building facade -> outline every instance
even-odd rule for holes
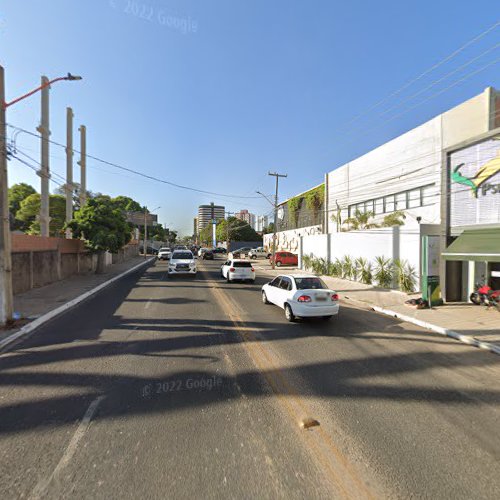
[[[267,215],[262,215],[264,216],[257,216],[256,219],[255,230],[258,232],[263,232],[265,228],[269,225],[269,219]]]
[[[246,222],[254,229],[255,229],[256,221],[255,215],[251,213],[246,209],[242,209],[244,210],[241,210],[235,214],[235,217]]]
[[[217,220],[225,218],[225,206],[216,205],[212,203],[213,204],[201,205],[198,208],[197,227],[198,233],[209,224],[211,223],[213,219]]]

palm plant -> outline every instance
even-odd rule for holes
[[[375,270],[374,277],[380,287],[386,288],[390,288],[392,283],[393,275],[393,269],[391,259],[387,258],[383,256],[379,256],[375,258]]]
[[[350,256],[344,256],[342,262],[342,277],[348,279],[352,279],[354,278],[356,273],[354,264]]]
[[[369,221],[374,217],[374,212],[372,211],[361,212],[360,210],[356,210],[354,216],[348,218],[343,222],[353,229],[356,230],[370,229],[379,227],[379,225]]]
[[[367,284],[372,284],[373,278],[372,268],[372,264],[364,258],[360,257],[355,262],[357,270],[357,275],[362,283]]]
[[[398,285],[400,290],[406,293],[411,293],[415,290],[417,278],[416,269],[407,262],[408,261],[402,260],[395,260],[394,265],[397,276]]]
[[[305,270],[307,270],[311,268],[312,262],[312,254],[306,254],[302,256],[302,265]]]

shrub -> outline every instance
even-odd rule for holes
[[[372,264],[364,258],[360,257],[355,262],[357,270],[357,275],[362,283],[367,284],[372,284],[373,278],[372,268]]]
[[[342,262],[342,277],[348,279],[355,279],[356,273],[355,267],[353,262],[350,256],[344,256]]]
[[[416,287],[417,277],[416,271],[414,267],[410,265],[407,261],[396,260],[394,263],[395,271],[397,275],[398,286],[400,290],[406,293],[410,293],[414,291]]]
[[[312,261],[313,257],[312,254],[306,255],[308,254],[306,254],[302,256],[302,265],[305,270],[306,270],[310,269],[312,265]]]
[[[383,256],[379,256],[374,260],[376,261],[375,268],[375,272],[374,277],[380,287],[386,288],[390,288],[392,283],[393,276],[393,272],[391,259],[386,258]]]

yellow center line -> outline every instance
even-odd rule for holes
[[[273,359],[271,354],[255,337],[251,332],[258,330],[258,328],[249,328],[235,311],[239,309],[234,301],[229,298],[220,284],[213,281],[214,286],[211,290],[224,311],[234,323],[238,330],[252,359],[271,388],[285,408],[290,417],[297,423],[302,419],[312,415],[306,404],[293,394],[293,390],[282,371]],[[314,449],[314,455],[330,473],[335,483],[342,491],[344,497],[350,498],[346,488],[346,482],[333,467],[331,459],[314,439],[314,433],[318,432],[322,439],[322,445],[327,447],[334,456],[336,460],[346,471],[357,488],[361,492],[368,498],[374,498],[373,494],[368,488],[346,456],[340,451],[329,434],[320,426],[312,433],[301,433],[307,444]]]

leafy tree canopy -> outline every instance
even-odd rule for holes
[[[17,229],[25,231],[29,228],[25,223],[17,218],[17,213],[21,206],[21,202],[31,195],[36,193],[36,191],[31,185],[24,183],[18,183],[10,187],[8,191],[9,211],[13,218],[12,226],[11,229]]]
[[[88,248],[94,251],[99,252],[109,251],[115,253],[130,241],[131,237],[131,229],[120,209],[115,207],[103,196],[102,198],[90,199],[83,208],[74,214],[74,219],[67,225],[72,231],[74,237],[84,239]]]
[[[125,211],[143,211],[143,208],[138,202],[127,196],[118,196],[111,199],[111,202],[118,208]]]
[[[41,200],[40,194],[36,193],[30,195],[22,201],[19,209],[15,217],[23,224],[29,234],[40,235],[40,224],[38,218],[40,212]],[[49,200],[49,215],[51,219],[49,225],[49,232],[50,236],[59,236],[63,233],[63,229],[65,224],[66,212],[65,197],[60,195],[50,195]]]
[[[235,217],[230,217],[227,219],[221,219],[217,222],[216,233],[216,237],[217,241],[226,241],[229,233],[229,240],[234,241],[262,241],[262,237],[246,222]],[[212,224],[210,224],[200,231],[200,240],[205,243],[212,243]]]

